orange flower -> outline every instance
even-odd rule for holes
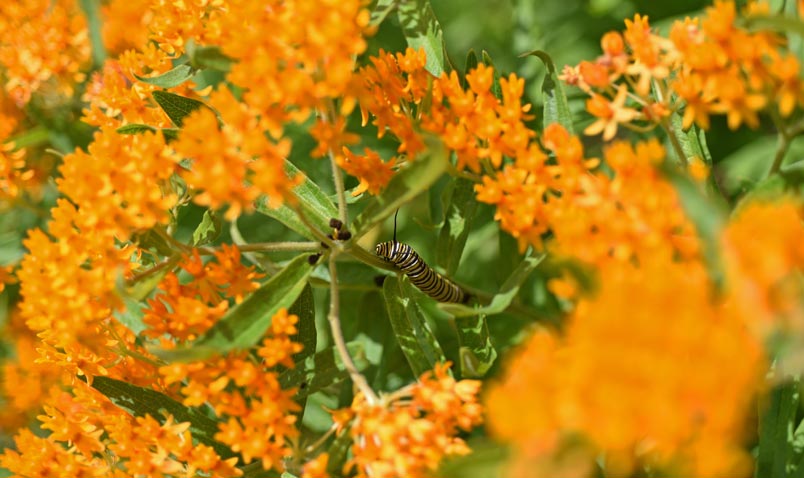
[[[395,157],[386,162],[381,159],[378,153],[368,148],[365,148],[365,155],[356,155],[344,147],[341,155],[336,155],[336,162],[342,169],[351,175],[359,178],[360,182],[358,186],[351,194],[356,197],[366,191],[372,194],[377,194],[390,180],[393,174],[393,167],[395,163]]]
[[[618,125],[628,123],[634,120],[638,116],[639,112],[631,108],[625,107],[628,92],[625,85],[621,85],[618,89],[616,97],[610,102],[600,95],[596,95],[587,101],[587,110],[594,116],[599,118],[584,130],[584,134],[591,135],[595,135],[603,132],[603,141],[611,140],[616,134]]]
[[[327,472],[327,466],[329,458],[328,453],[322,453],[315,458],[304,465],[301,478],[329,478],[329,474]]]

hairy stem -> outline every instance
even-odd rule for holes
[[[357,369],[349,353],[342,333],[339,315],[339,292],[337,280],[336,259],[339,251],[333,250],[329,258],[330,286],[330,308],[328,318],[332,336],[337,351],[354,384],[364,395],[369,404],[373,404],[378,403],[379,399],[368,383],[365,378]]]

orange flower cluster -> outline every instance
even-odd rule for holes
[[[226,15],[220,18],[220,45],[223,53],[236,60],[226,79],[247,90],[243,96],[246,103],[266,117],[278,122],[277,126],[291,118],[299,122],[306,120],[313,110],[328,111],[328,102],[344,97],[353,81],[354,57],[362,53],[367,46],[363,36],[367,31],[369,13],[362,0],[328,0],[313,2],[303,0],[285,1],[275,0],[257,3],[247,0],[233,0],[228,2]],[[352,110],[348,100],[343,101],[344,114]]]
[[[109,53],[118,54],[130,49],[141,50],[146,48],[150,31],[149,26],[154,24],[156,15],[151,6],[154,0],[112,0],[101,5],[103,43]]]
[[[12,311],[10,319],[0,331],[6,345],[13,348],[15,357],[13,361],[5,361],[0,366],[0,430],[8,431],[26,425],[40,409],[50,387],[58,382],[59,371],[46,364],[37,363],[39,340],[25,325],[17,309]]]
[[[0,144],[0,203],[5,203],[19,196],[20,192],[26,189],[27,184],[34,175],[34,170],[26,170],[26,151],[23,149],[16,150],[13,143]]]
[[[425,70],[426,58],[423,51],[408,50],[394,55],[383,52],[371,60],[373,64],[360,70],[362,82],[358,96],[365,124],[370,114],[381,138],[389,130],[400,142],[398,152],[413,158],[425,148],[421,132],[430,132],[442,139],[447,147],[456,154],[459,169],[466,167],[478,173],[482,161],[488,161],[494,168],[499,168],[504,157],[531,158],[542,154],[532,140],[536,133],[526,126],[530,105],[522,105],[521,100],[524,90],[524,80],[513,76],[499,80],[503,99],[497,100],[492,91],[494,69],[482,64],[466,76],[469,88],[464,90],[456,72],[435,79]],[[386,174],[366,176],[363,171],[377,170],[381,165],[384,170],[390,170],[396,160],[378,164],[378,154],[368,152],[364,157],[350,156],[352,167],[346,170],[358,176],[367,189],[373,192],[384,186],[389,178]]]
[[[72,94],[73,86],[84,78],[81,68],[89,61],[90,47],[85,18],[81,12],[79,2],[74,0],[66,0],[53,3],[49,0],[22,0],[0,4],[0,70],[4,79],[4,89],[20,107],[28,102],[33,92],[47,86],[51,91],[68,95]]]
[[[605,151],[605,162],[615,174],[611,176],[593,168],[599,165],[599,159],[585,158],[581,142],[556,123],[545,128],[541,144],[556,159],[548,163],[546,154],[536,147],[531,148],[532,155],[517,157],[513,164],[506,165],[493,177],[484,175],[482,184],[476,186],[478,200],[497,206],[495,218],[499,220],[502,228],[518,239],[522,249],[529,243],[542,248],[542,234],[553,231],[552,250],[559,255],[573,256],[587,263],[600,266],[612,260],[626,262],[657,254],[668,257],[696,258],[698,253],[698,245],[694,229],[685,216],[672,186],[663,179],[656,167],[664,158],[664,149],[654,140],[632,146],[625,143],[615,143]]]
[[[218,209],[227,203],[229,208],[224,216],[230,221],[240,215],[241,211],[252,211],[254,201],[261,195],[267,195],[272,205],[277,206],[290,195],[290,190],[299,182],[288,178],[284,171],[284,159],[290,151],[289,140],[272,141],[261,132],[267,130],[267,125],[254,109],[236,100],[226,88],[214,92],[209,102],[218,111],[223,124],[219,127],[219,119],[211,109],[199,108],[186,118],[178,140],[173,145],[178,153],[194,160],[190,169],[181,172],[188,186],[199,192],[193,199],[196,203]]]
[[[158,128],[169,128],[174,126],[163,110],[156,105],[151,97],[153,92],[161,88],[140,81],[134,76],[146,77],[157,76],[173,68],[172,58],[158,48],[151,42],[138,51],[130,50],[123,53],[116,59],[110,59],[105,62],[101,71],[94,73],[82,99],[88,104],[83,113],[82,122],[99,127],[115,128],[132,123],[146,124]],[[188,97],[197,98],[202,92],[195,92],[192,80],[171,89],[171,92]]]
[[[47,437],[37,437],[25,428],[15,438],[16,450],[7,449],[0,457],[0,465],[19,476],[36,477],[58,476],[87,477],[102,477],[111,476],[123,478],[146,476],[157,478],[167,477],[194,476],[198,473],[216,477],[234,477],[243,474],[234,467],[236,459],[223,460],[208,446],[193,442],[188,423],[174,423],[170,416],[161,424],[149,416],[135,418],[115,406],[105,397],[80,382],[74,385],[71,393],[55,390],[50,401],[53,405],[45,407],[45,415],[41,417],[43,428],[52,431]]]
[[[632,21],[627,20],[624,33],[610,32],[601,39],[603,54],[593,62],[585,61],[574,67],[566,67],[561,77],[570,84],[578,86],[592,97],[587,102],[587,111],[597,118],[584,132],[591,135],[603,133],[603,140],[612,140],[620,124],[632,126],[637,122],[650,126],[664,125],[671,112],[683,109],[683,127],[688,128],[693,122],[705,129],[709,127],[709,119],[712,114],[726,115],[729,127],[735,129],[744,123],[753,128],[759,127],[758,112],[766,108],[776,108],[783,118],[789,116],[797,105],[804,105],[804,91],[799,74],[800,65],[794,54],[781,52],[778,46],[784,43],[780,34],[767,30],[752,31],[739,26],[735,4],[732,0],[717,0],[702,19],[687,19],[675,22],[667,39],[652,32],[647,17],[636,15]],[[744,12],[748,18],[768,15],[768,4],[750,2]],[[656,87],[656,94],[650,89]]]
[[[335,412],[334,417],[339,428],[343,429],[351,421],[350,433],[353,439],[352,458],[346,465],[347,469],[356,467],[356,476],[384,478],[405,477],[415,478],[429,476],[438,466],[443,457],[469,454],[470,450],[462,439],[456,436],[459,430],[468,431],[482,422],[482,406],[476,401],[481,382],[473,380],[457,381],[448,374],[448,363],[439,365],[431,372],[425,373],[418,382],[382,398],[382,403],[370,405],[362,394],[356,397],[350,409]]]
[[[714,301],[710,282],[703,267],[694,263],[680,263],[661,257],[645,257],[639,267],[616,265],[601,269],[600,291],[597,297],[580,301],[561,340],[544,331],[533,336],[515,359],[508,364],[508,373],[485,397],[490,426],[496,436],[513,443],[517,452],[513,468],[529,471],[516,476],[532,476],[534,468],[550,475],[561,475],[561,469],[584,469],[599,451],[607,453],[607,473],[613,476],[629,476],[637,464],[648,465],[678,476],[742,476],[751,471],[751,460],[741,444],[748,430],[745,421],[766,370],[760,342],[747,330],[740,314],[726,304]],[[589,450],[569,462],[557,463],[554,457],[573,448],[579,435],[590,442]]]
[[[168,209],[175,204],[176,197],[162,189],[173,171],[177,160],[160,135],[120,136],[108,131],[98,133],[88,153],[79,150],[65,157],[61,169],[63,177],[57,181],[61,191],[72,200],[60,199],[52,211],[53,219],[49,225],[49,237],[41,230],[32,230],[23,245],[31,252],[23,257],[18,274],[23,299],[19,307],[28,327],[37,332],[44,343],[42,347],[43,360],[57,364],[66,371],[89,375],[106,375],[110,364],[121,364],[111,344],[117,344],[125,350],[135,345],[132,334],[110,319],[114,310],[120,309],[122,304],[115,284],[130,274],[136,265],[130,260],[135,248],[129,244],[118,244],[117,241],[127,241],[133,233],[168,221]]]
[[[300,409],[293,400],[296,390],[283,390],[278,381],[275,366],[293,367],[292,355],[301,351],[301,345],[291,341],[289,336],[297,334],[296,324],[299,318],[282,309],[273,316],[269,332],[256,351],[256,355],[251,355],[246,351],[234,353],[215,359],[191,363],[176,363],[159,368],[166,385],[182,384],[179,393],[182,403],[188,406],[211,405],[218,417],[219,429],[214,438],[241,455],[246,464],[258,459],[265,470],[284,468],[283,460],[292,453],[287,440],[299,435],[295,424],[297,417],[292,414]]]
[[[240,251],[236,247],[223,245],[221,249],[215,252],[215,261],[209,261],[204,265],[196,249],[179,266],[191,276],[189,283],[181,283],[177,273],[171,271],[162,279],[153,298],[148,299],[148,307],[144,312],[143,322],[149,327],[143,335],[162,340],[162,347],[171,347],[177,342],[192,341],[209,329],[227,311],[229,303],[225,298],[232,297],[239,303],[245,294],[256,289],[260,285],[256,280],[263,276],[252,268],[245,266],[240,262]]]
[[[173,150],[167,147],[162,135],[150,132],[140,135],[120,135],[109,129],[97,133],[87,152],[79,150],[65,156],[60,171],[63,177],[57,180],[60,191],[70,198],[72,202],[87,210],[83,225],[88,230],[103,230],[120,240],[127,240],[132,231],[146,230],[158,224],[165,224],[168,219],[168,210],[176,204],[177,197],[164,186],[177,167],[179,159]]]
[[[799,201],[792,198],[784,198],[772,203],[754,202],[738,211],[724,232],[723,245],[727,279],[734,299],[733,307],[743,315],[747,324],[755,330],[757,336],[767,339],[777,332],[791,333],[800,337],[804,330],[804,287],[799,276],[804,268],[804,209]]]

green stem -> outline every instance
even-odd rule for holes
[[[330,286],[330,308],[328,316],[332,337],[337,351],[354,384],[364,395],[369,404],[375,404],[379,402],[379,398],[370,386],[365,378],[357,369],[348,351],[342,332],[339,316],[339,293],[337,276],[336,259],[339,251],[333,250],[329,258]]]
[[[287,241],[289,242],[275,242],[255,243],[245,244],[238,246],[241,251],[258,252],[278,252],[282,251],[303,252],[317,251],[321,249],[320,243],[311,241],[297,242]]]

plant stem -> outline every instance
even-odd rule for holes
[[[258,252],[268,252],[291,251],[302,252],[317,251],[321,249],[320,243],[311,241],[291,242],[275,242],[253,243],[240,245],[238,246],[241,251]]]
[[[330,308],[328,318],[332,336],[337,351],[354,384],[364,395],[369,404],[378,404],[379,398],[371,388],[365,378],[357,369],[349,353],[344,340],[341,328],[339,316],[339,295],[336,265],[337,250],[333,250],[329,258],[330,286]]]
[[[343,176],[341,171],[336,161],[335,156],[331,150],[327,153],[329,154],[332,169],[333,179],[335,186],[337,198],[339,215],[339,219],[345,226],[347,223],[347,208]]]

